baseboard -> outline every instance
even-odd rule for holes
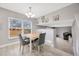
[[[0,44],[0,48],[1,48],[11,45],[20,43],[17,41],[15,42],[9,43],[1,45]]]

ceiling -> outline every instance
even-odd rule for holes
[[[36,15],[35,16],[36,18],[47,14],[55,11],[67,6],[71,4],[72,3],[0,3],[0,7],[10,10],[16,12],[20,13],[25,15],[26,12],[28,12],[28,7],[31,6],[32,8],[32,13]]]

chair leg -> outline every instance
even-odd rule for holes
[[[40,46],[38,46],[38,54],[40,51]]]
[[[21,45],[20,43],[19,51],[21,51]]]
[[[24,53],[24,45],[22,48],[22,56]]]
[[[22,52],[22,50],[21,52],[22,48],[22,46],[23,45],[19,44],[19,53],[21,56]]]
[[[42,44],[40,47],[40,48],[41,53],[44,47]]]
[[[34,51],[35,48],[34,43],[32,43],[32,48]]]
[[[38,52],[42,52],[43,46],[41,45],[39,46],[38,47]]]

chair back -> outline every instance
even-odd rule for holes
[[[39,37],[38,44],[39,45],[41,45],[45,43],[45,34],[47,33],[41,33]]]
[[[23,39],[21,34],[19,34],[20,44],[23,44]]]

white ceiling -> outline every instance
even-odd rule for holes
[[[36,18],[47,14],[55,11],[62,8],[67,6],[71,4],[72,3],[0,3],[0,7],[2,7],[12,11],[20,13],[26,15],[24,14],[28,11],[28,7],[31,6],[32,8],[32,14],[33,12],[36,16],[35,15]]]

